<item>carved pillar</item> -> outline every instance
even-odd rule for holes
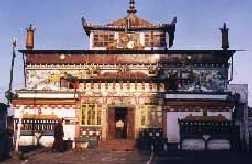
[[[106,140],[107,136],[107,104],[103,104],[102,107],[102,114],[101,118],[102,130],[102,140]]]
[[[80,136],[80,109],[81,105],[79,101],[77,103],[76,101],[75,110],[75,138],[79,138]]]
[[[135,138],[137,138],[139,134],[139,131],[141,123],[141,112],[140,114],[141,110],[140,112],[139,97],[137,96],[135,96],[135,103],[132,104],[136,104],[135,107]]]

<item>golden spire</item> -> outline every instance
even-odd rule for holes
[[[135,7],[135,0],[129,0],[129,9],[127,11],[128,14],[135,14],[137,11]]]

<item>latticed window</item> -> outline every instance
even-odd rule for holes
[[[143,105],[140,107],[141,113],[141,128],[161,128],[162,126],[162,110],[160,106],[154,105]]]
[[[84,104],[81,106],[80,119],[81,125],[88,126],[96,126],[101,125],[101,107],[100,107],[95,104]]]
[[[113,32],[107,31],[98,31],[94,32],[94,37],[93,35],[94,39],[93,37],[94,45],[96,47],[105,47],[112,46],[112,43],[113,45],[115,38],[114,40],[114,36],[115,36]]]
[[[148,47],[166,47],[166,34],[165,32],[161,32],[155,31],[157,32],[149,32],[145,34],[145,46]]]

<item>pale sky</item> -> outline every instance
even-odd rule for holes
[[[24,49],[25,29],[29,24],[33,24],[36,28],[35,49],[88,49],[88,39],[85,35],[81,26],[81,16],[85,16],[88,22],[96,24],[106,24],[120,17],[126,16],[126,11],[128,7],[128,0],[1,0],[0,5],[0,51],[1,55],[0,66],[0,75],[2,75],[0,82],[0,103],[5,101],[4,93],[8,88],[9,74],[12,52],[11,39],[14,35],[17,39],[17,49]],[[248,50],[235,53],[234,79],[232,83],[250,84],[249,91],[250,105],[252,105],[252,79],[251,75],[252,67],[251,65],[252,57],[249,52],[252,50],[252,21],[251,17],[252,5],[252,0],[136,0],[136,4],[139,16],[148,20],[154,23],[169,23],[175,15],[178,17],[178,23],[176,27],[175,38],[173,49],[179,50],[182,49],[221,49],[221,34],[218,28],[223,26],[225,21],[230,29],[230,49],[241,50]],[[24,87],[24,82],[22,57],[19,53],[15,64],[15,71],[14,88],[19,89]]]

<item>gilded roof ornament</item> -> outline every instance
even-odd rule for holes
[[[129,3],[129,9],[127,11],[128,14],[133,14],[137,13],[137,11],[135,7],[135,0],[130,0]]]

